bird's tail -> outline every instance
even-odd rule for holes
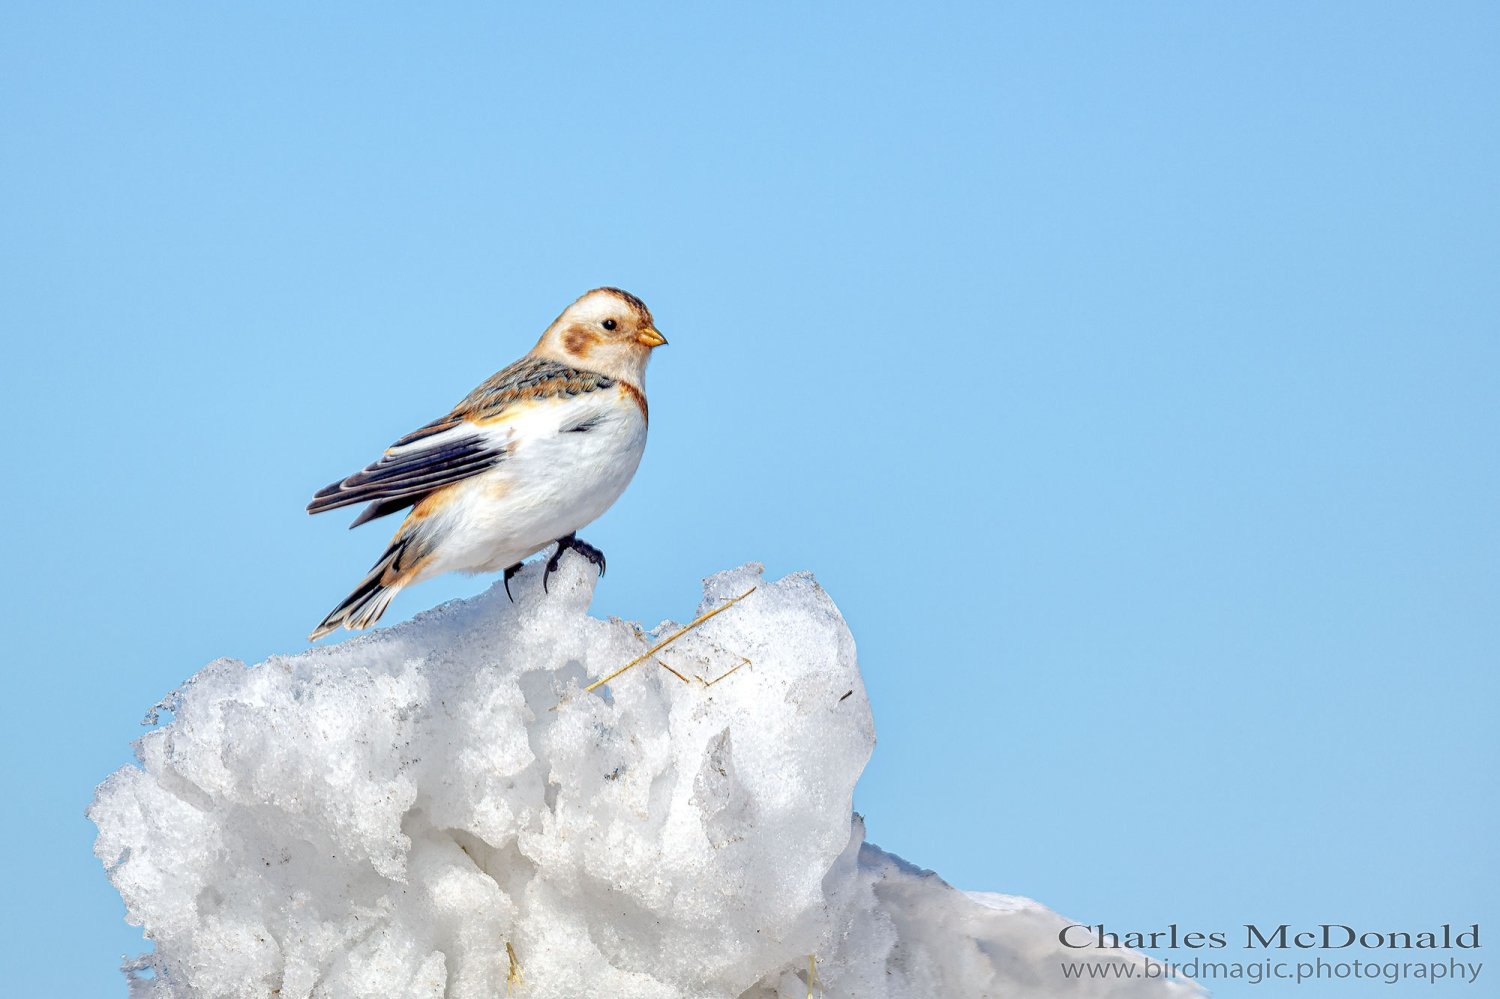
[[[411,536],[403,533],[396,538],[382,556],[355,588],[310,634],[309,640],[314,641],[342,627],[352,630],[360,630],[375,624],[385,611],[394,597],[411,578],[411,573],[402,571],[401,560],[412,540]]]

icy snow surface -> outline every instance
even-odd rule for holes
[[[630,623],[588,617],[595,571],[571,554],[543,594],[536,562],[512,581],[513,605],[500,587],[361,638],[248,667],[233,659],[212,662],[158,707],[173,716],[138,741],[139,767],[123,767],[101,784],[89,814],[99,828],[95,851],[155,950],[127,966],[132,997],[383,997],[685,997],[1191,995],[1190,987],[1158,981],[1063,981],[1058,961],[1079,958],[1056,941],[1065,919],[1025,898],[962,892],[865,842],[862,820],[851,816],[852,790],[876,742],[851,635],[829,596],[804,572],[767,584],[756,563],[706,579],[701,614],[755,588],[755,592],[591,694],[581,690],[679,629],[670,622],[645,635]]]

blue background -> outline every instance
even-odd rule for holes
[[[654,622],[691,615],[701,575],[757,558],[775,575],[812,568],[843,609],[858,641],[881,742],[856,794],[873,840],[967,888],[1028,894],[1077,919],[1123,930],[1330,922],[1410,930],[1496,920],[1500,292],[1500,9],[1488,3],[1035,6],[577,7],[551,14],[448,5],[321,4],[262,9],[15,3],[0,9],[0,412],[5,426],[4,737],[3,917],[13,979],[56,996],[124,995],[118,955],[144,949],[90,851],[94,828],[81,815],[97,781],[126,761],[144,709],[211,658],[289,652],[374,560],[388,530],[302,512],[311,491],[360,466],[524,351],[565,304],[588,287],[615,283],[644,297],[669,339],[651,368],[652,440],[634,486],[585,536],[610,555],[595,611]],[[489,584],[454,577],[401,594],[388,622]]]

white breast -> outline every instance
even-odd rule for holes
[[[503,570],[595,520],[617,500],[632,479],[644,451],[647,429],[644,414],[623,388],[537,404],[487,429],[503,438],[507,454],[497,466],[455,487],[451,499],[418,528],[436,540],[435,558],[419,573],[418,581],[447,571],[492,572]]]

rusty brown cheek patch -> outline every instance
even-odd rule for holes
[[[572,355],[581,358],[587,357],[592,348],[603,340],[601,336],[585,326],[572,326],[562,335],[561,341],[565,350]]]

